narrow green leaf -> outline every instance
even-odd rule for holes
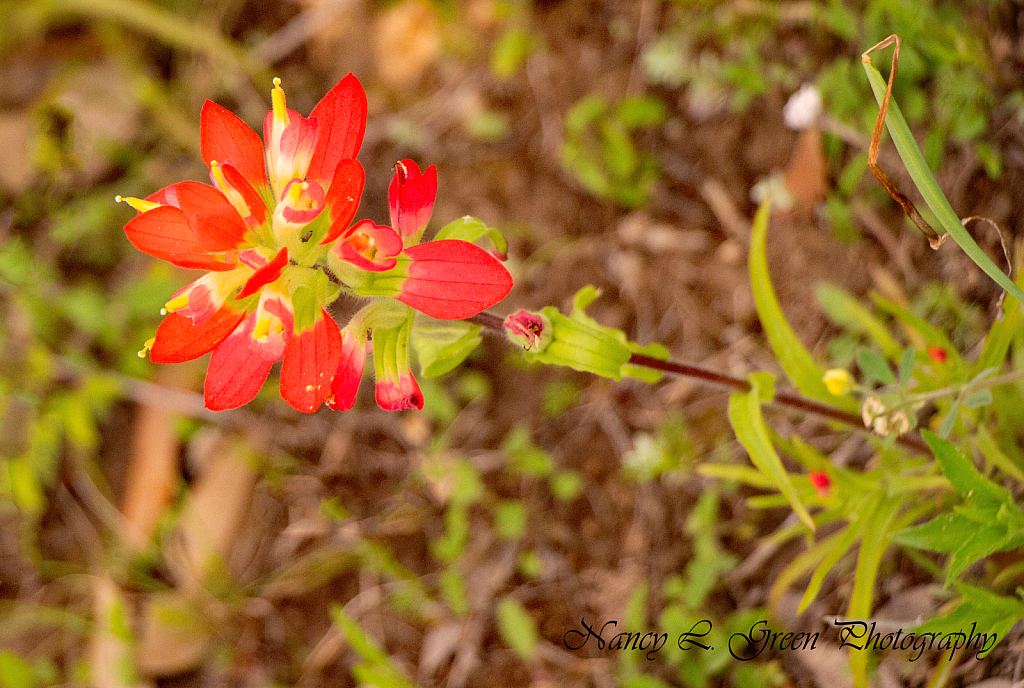
[[[771,443],[763,420],[756,382],[751,392],[732,394],[729,402],[728,417],[738,439],[747,451],[754,465],[770,478],[778,490],[784,495],[796,514],[811,530],[815,530],[815,524],[804,506],[800,501],[796,490],[782,464],[781,460]]]
[[[767,264],[766,241],[770,207],[770,203],[767,199],[757,211],[752,226],[752,233],[748,260],[750,277],[756,310],[769,343],[783,370],[795,386],[804,394],[852,412],[857,410],[857,403],[854,399],[835,396],[829,393],[822,379],[824,372],[801,342],[785,318],[771,282]]]
[[[991,404],[993,401],[993,395],[991,390],[987,389],[983,389],[975,392],[969,395],[964,399],[963,404],[966,408],[971,409],[979,408]]]
[[[389,665],[389,658],[374,640],[368,636],[362,627],[344,611],[341,605],[333,605],[330,609],[331,618],[343,637],[362,658],[373,665]]]
[[[961,404],[958,398],[951,406],[949,411],[943,421],[938,432],[938,436],[942,439],[947,439],[958,416]]]
[[[978,446],[986,460],[1007,475],[1024,484],[1024,472],[1000,447],[984,425],[979,425],[976,439]]]
[[[900,305],[875,293],[871,293],[870,297],[880,310],[890,315],[899,321],[906,328],[919,334],[926,344],[942,347],[955,364],[961,361],[960,354],[944,332]]]
[[[1024,292],[1004,274],[976,243],[953,210],[928,166],[895,100],[890,100],[885,122],[894,144],[907,170],[926,203],[941,225],[972,261],[1005,290],[1019,301],[1024,302]],[[879,108],[884,100],[886,84],[878,69],[869,62],[864,62],[863,66]]]
[[[787,590],[817,565],[838,546],[846,531],[846,530],[836,532],[812,546],[806,551],[798,555],[778,576],[769,591],[768,604],[770,609],[775,610]]]
[[[896,380],[885,358],[878,352],[872,349],[860,348],[857,352],[857,360],[858,364],[865,376],[872,380],[876,380],[885,385],[894,385]]]
[[[865,517],[874,511],[877,507],[879,499],[875,497],[864,505],[862,513],[864,517],[859,516],[846,527],[839,538],[834,542],[834,546],[827,552],[815,570],[800,602],[797,613],[801,614],[815,599],[827,575],[833,568],[839,560],[856,542],[864,528],[866,521]]]
[[[865,333],[880,346],[885,356],[893,358],[900,352],[901,347],[882,322],[854,297],[838,286],[828,283],[820,283],[816,289],[816,296],[819,303],[825,311],[830,320],[852,331]]]
[[[976,365],[975,369],[979,371],[992,367],[998,369],[1002,367],[1014,335],[1019,332],[1024,321],[1024,311],[1015,297],[1011,294],[1007,294],[1003,304],[1004,314],[1003,318],[994,321],[985,340],[984,347]],[[1019,286],[1024,286],[1024,271],[1020,271],[1015,282]]]
[[[911,381],[915,364],[915,350],[911,347],[907,347],[903,352],[900,362],[899,371],[899,380],[901,386],[906,387]]]

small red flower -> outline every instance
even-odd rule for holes
[[[807,475],[812,485],[815,489],[819,497],[824,498],[830,494],[831,486],[831,480],[827,473],[822,471],[812,471]]]
[[[929,345],[926,350],[930,358],[937,363],[943,364],[947,360],[948,354],[946,350],[942,347],[934,345]]]

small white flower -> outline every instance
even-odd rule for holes
[[[783,114],[786,126],[795,130],[801,130],[813,125],[822,112],[822,101],[820,93],[813,84],[806,83],[796,93],[792,95],[784,107]]]

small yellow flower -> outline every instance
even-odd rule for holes
[[[852,378],[846,370],[835,368],[827,370],[823,377],[823,381],[830,393],[837,396],[844,394],[852,388],[853,384]]]

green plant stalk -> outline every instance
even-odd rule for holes
[[[898,153],[913,181],[931,211],[944,229],[976,265],[980,268],[1005,290],[1020,302],[1024,302],[1024,292],[1004,273],[994,263],[977,244],[963,225],[946,198],[926,162],[897,104],[890,100],[885,119],[886,125]],[[881,107],[885,99],[886,83],[878,70],[871,62],[866,53],[862,58],[863,66],[877,103]]]

